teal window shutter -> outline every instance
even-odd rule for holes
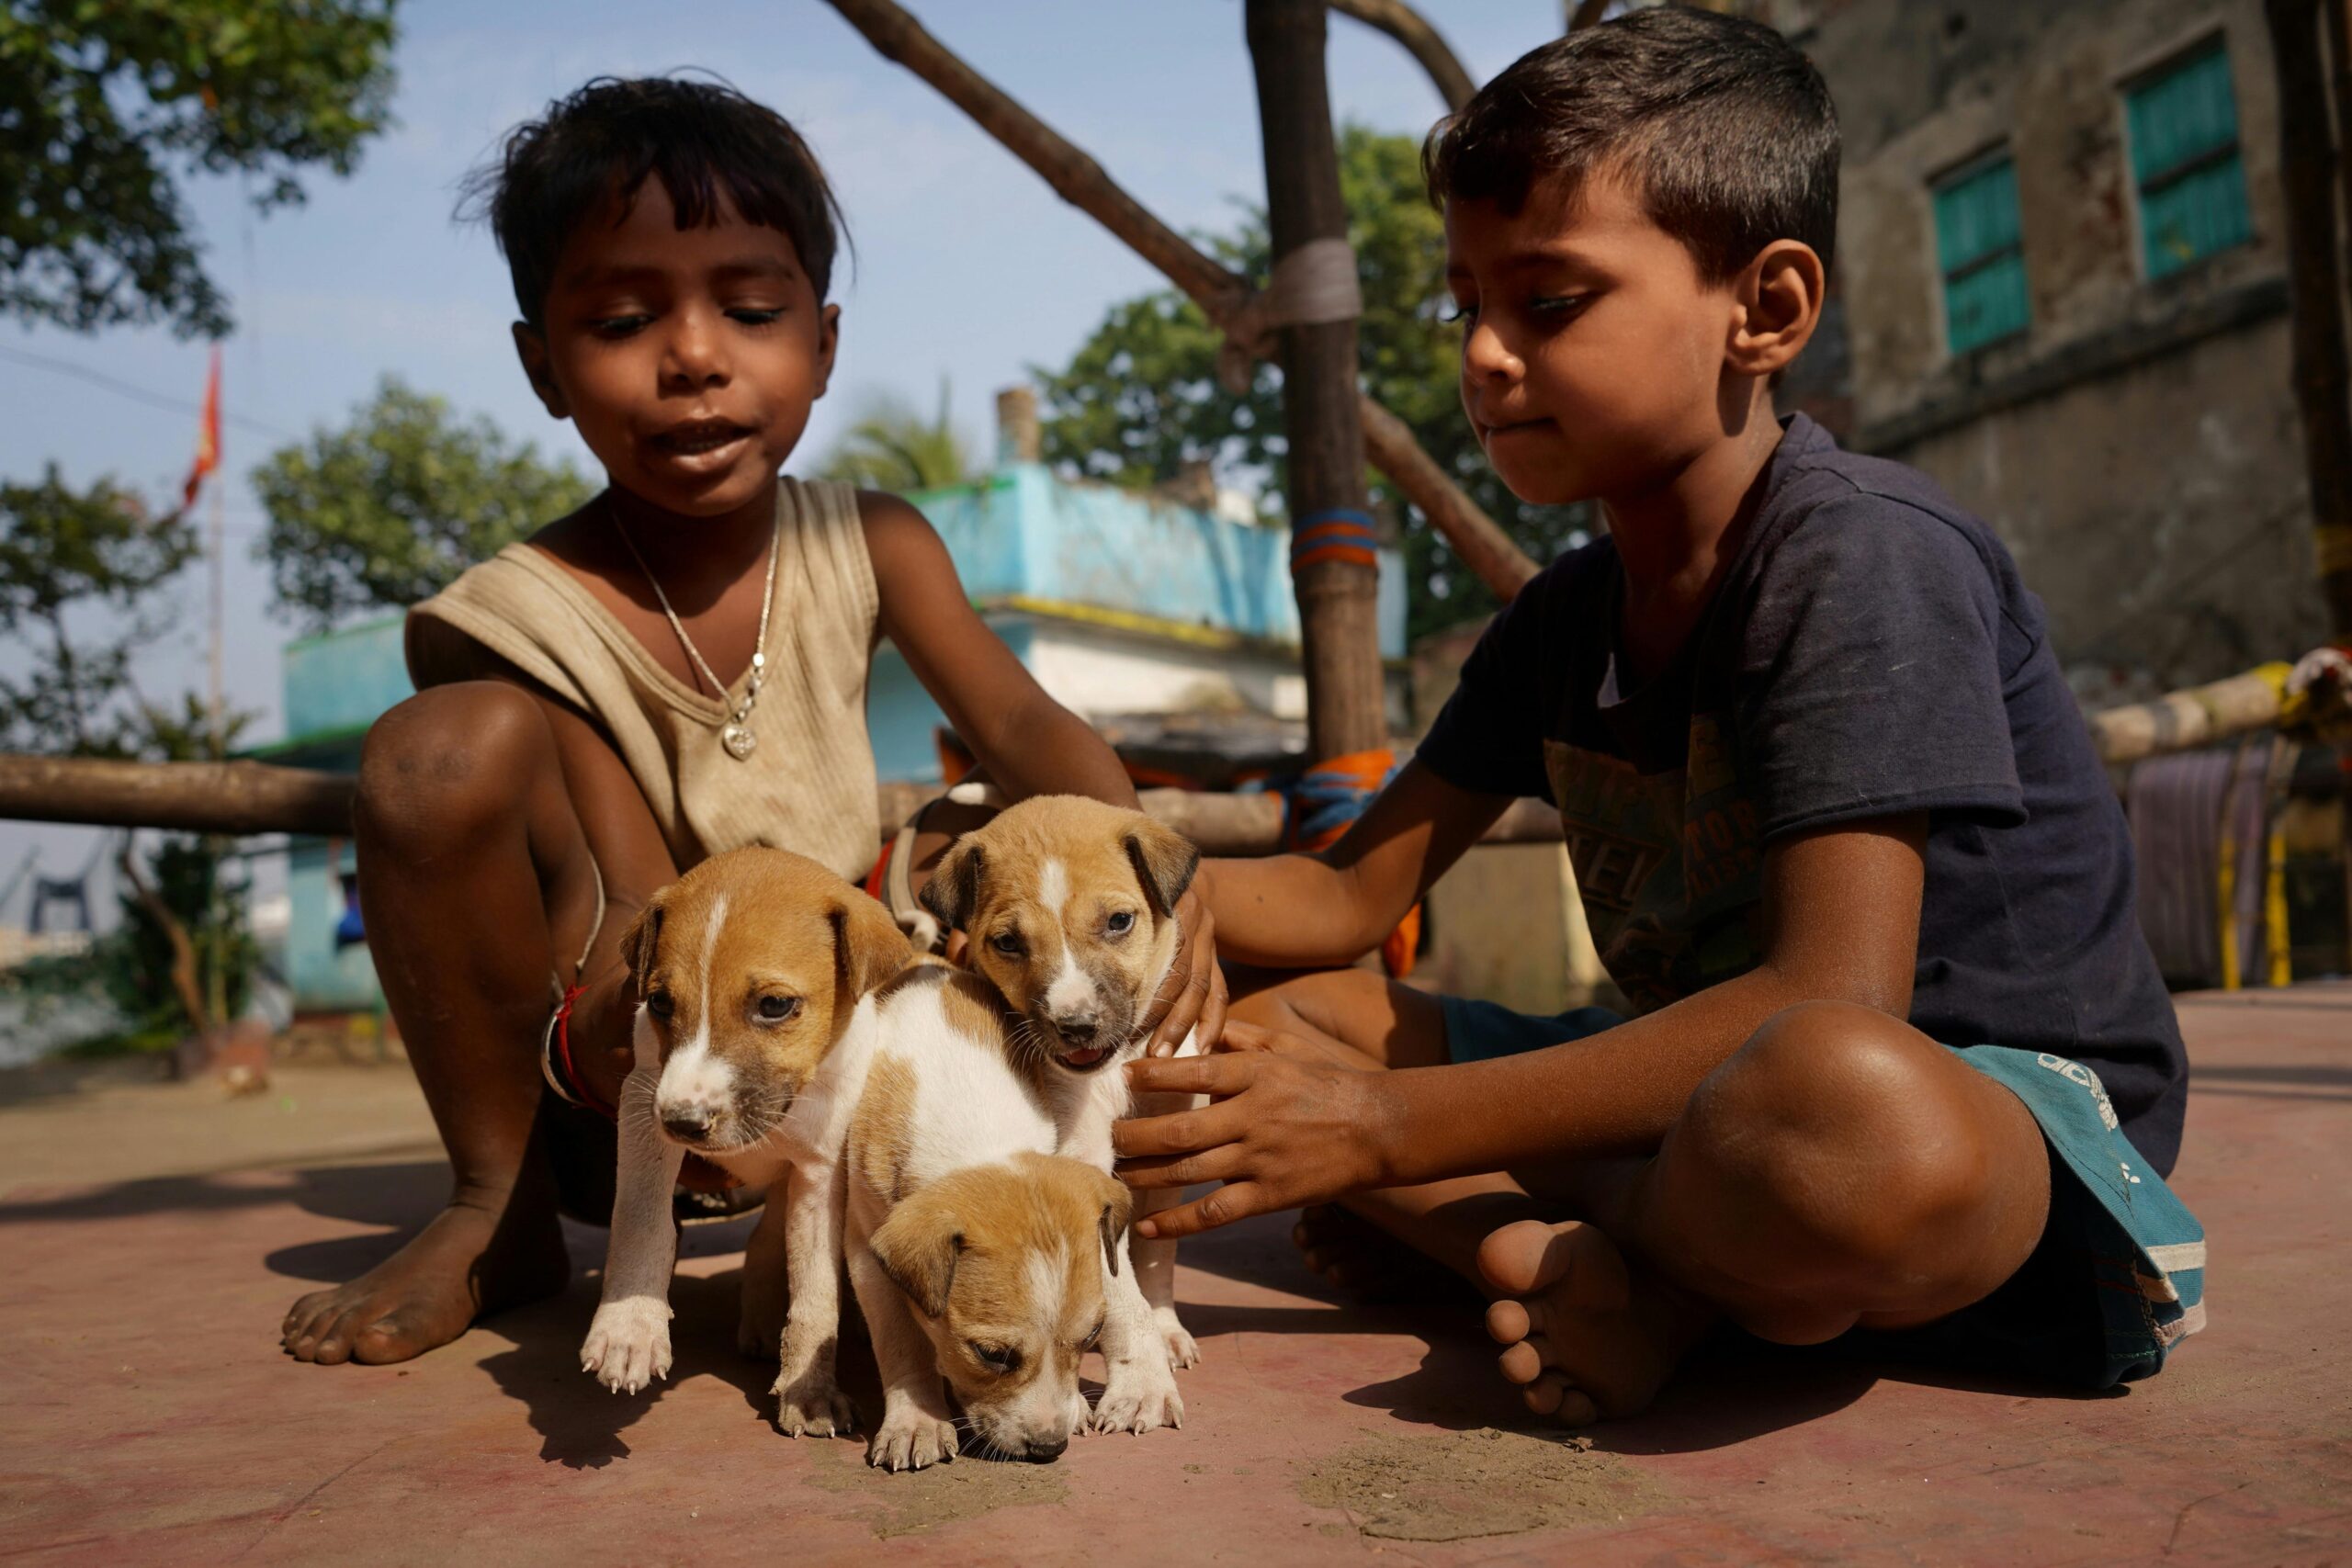
[[[2219,252],[2245,243],[2252,236],[2238,138],[2237,115],[2226,47],[2218,38],[2126,89],[2126,117],[2132,171],[2139,197],[2145,267],[2150,278],[2165,277]]]
[[[1939,265],[1943,283],[1948,341],[1951,352],[1958,355],[2019,333],[2030,324],[2030,312],[2014,162],[2006,152],[1944,177],[1933,190]]]

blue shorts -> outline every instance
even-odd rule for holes
[[[2206,1247],[2201,1226],[2125,1137],[2095,1072],[2083,1065],[2046,1053],[1993,1045],[1949,1047],[1961,1061],[2013,1091],[2037,1120],[2051,1156],[2050,1215],[2036,1250],[2008,1281],[1982,1301],[1933,1324],[1897,1331],[1854,1330],[1834,1343],[1843,1352],[2033,1374],[2100,1389],[2159,1372],[2173,1347],[2205,1325],[2202,1289]],[[1608,1009],[1584,1008],[1549,1018],[1521,1014],[1489,1002],[1442,997],[1449,1055],[1457,1063],[1510,1055],[1584,1038],[1624,1021]]]

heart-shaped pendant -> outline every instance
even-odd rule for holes
[[[756,735],[741,723],[729,722],[720,729],[720,739],[724,748],[731,757],[739,761],[746,760],[754,750],[757,742]]]

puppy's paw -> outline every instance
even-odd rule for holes
[[[1182,1325],[1173,1307],[1158,1307],[1153,1314],[1155,1326],[1164,1345],[1170,1364],[1176,1369],[1190,1369],[1200,1361],[1200,1352],[1196,1340]]]
[[[1094,1431],[1145,1433],[1163,1426],[1181,1428],[1184,1405],[1164,1356],[1149,1353],[1159,1349],[1157,1338],[1148,1342],[1148,1354],[1109,1366],[1106,1384],[1093,1412]]]
[[[668,1375],[673,1363],[669,1326],[671,1310],[666,1303],[642,1296],[599,1305],[581,1353],[582,1369],[596,1375],[601,1384],[616,1393],[634,1393]]]
[[[786,1312],[786,1301],[782,1292],[754,1291],[747,1285],[743,1294],[738,1325],[737,1342],[739,1351],[747,1358],[772,1363],[778,1361]]]
[[[771,1391],[779,1398],[778,1428],[788,1437],[831,1437],[853,1435],[856,1425],[855,1408],[828,1372],[809,1371],[788,1385],[781,1376]]]
[[[869,1444],[867,1463],[895,1472],[953,1461],[958,1450],[954,1423],[909,1405],[889,1412]]]

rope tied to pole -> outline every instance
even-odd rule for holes
[[[1354,251],[1346,239],[1332,237],[1306,242],[1275,264],[1265,288],[1250,295],[1218,324],[1226,336],[1217,358],[1217,378],[1226,390],[1238,397],[1249,390],[1257,359],[1272,357],[1272,340],[1282,328],[1355,320],[1363,314],[1363,299]]]
[[[1277,785],[1284,803],[1283,842],[1294,851],[1313,852],[1333,845],[1343,836],[1400,768],[1393,750],[1385,747],[1333,757]],[[1394,978],[1409,975],[1418,951],[1422,910],[1417,903],[1381,944],[1384,969]]]
[[[1377,536],[1374,520],[1368,513],[1353,508],[1336,508],[1307,513],[1293,531],[1290,561],[1294,576],[1304,568],[1325,561],[1343,561],[1377,570]]]

